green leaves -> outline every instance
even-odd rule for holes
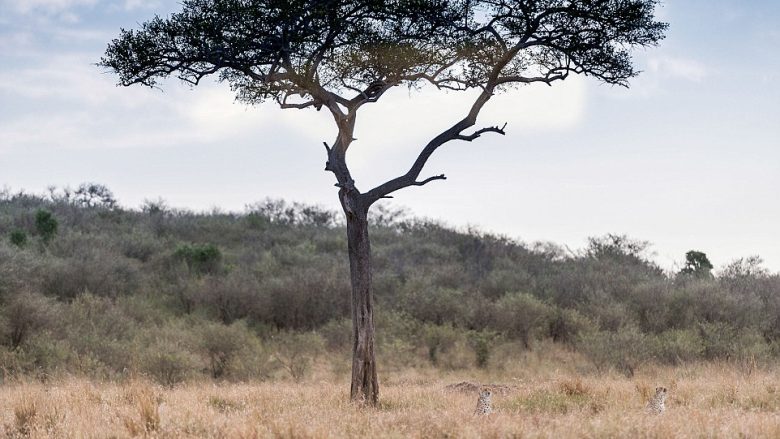
[[[413,84],[426,81],[441,87],[460,89],[483,87],[492,75],[508,79],[500,84],[528,82],[528,78],[542,79],[570,72],[590,75],[608,83],[626,85],[626,81],[637,74],[632,65],[630,51],[633,47],[653,45],[663,38],[667,25],[653,19],[657,0],[609,0],[574,2],[560,0],[528,1],[441,1],[407,0],[381,1],[315,0],[185,0],[182,11],[164,19],[156,17],[142,25],[140,30],[121,31],[120,37],[111,42],[99,64],[118,73],[121,85],[142,84],[154,87],[159,79],[172,75],[194,85],[207,75],[219,73],[220,80],[228,81],[240,99],[253,104],[271,98],[281,103],[293,96],[323,101],[323,93],[359,93],[374,83]]]
[[[36,230],[45,244],[47,245],[56,234],[58,229],[58,222],[51,212],[41,209],[36,212],[35,219]]]

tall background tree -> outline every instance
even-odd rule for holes
[[[691,250],[686,253],[685,258],[686,256],[685,266],[681,269],[680,273],[686,275],[691,275],[697,277],[712,277],[711,271],[714,267],[704,252],[693,250]]]
[[[100,64],[117,72],[121,84],[155,86],[159,79],[172,76],[196,86],[204,77],[214,74],[231,86],[240,101],[255,104],[271,99],[284,109],[327,109],[339,131],[332,144],[324,143],[327,156],[325,169],[335,175],[339,199],[346,218],[352,290],[353,351],[351,399],[376,404],[379,390],[374,349],[374,328],[370,252],[367,215],[371,205],[403,188],[445,179],[445,175],[421,176],[428,159],[441,146],[452,141],[473,141],[486,133],[505,134],[505,125],[474,128],[480,111],[493,95],[514,86],[535,83],[551,85],[574,74],[583,74],[609,84],[625,86],[635,74],[630,51],[637,46],[653,46],[662,39],[667,25],[654,19],[657,0],[594,0],[480,1],[404,0],[376,1],[322,0],[185,0],[181,11],[166,18],[156,17],[140,26],[139,30],[121,30],[121,35],[110,43]],[[355,140],[353,136],[358,112],[364,105],[378,102],[389,89],[398,86],[424,86],[460,91],[472,89],[480,90],[464,117],[429,141],[406,172],[369,190],[359,190],[347,166],[346,153]]]

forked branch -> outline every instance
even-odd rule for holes
[[[500,128],[497,126],[483,128],[478,130],[471,134],[467,135],[458,135],[456,138],[457,140],[472,141],[478,138],[485,133],[497,133],[505,136],[505,129],[508,123],[506,123]]]

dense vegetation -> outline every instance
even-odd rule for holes
[[[164,202],[148,202],[139,210],[120,209],[107,187],[85,184],[75,191],[53,191],[47,196],[0,191],[0,377],[72,373],[108,379],[143,373],[167,384],[197,376],[236,379],[269,377],[284,373],[296,379],[304,377],[313,359],[324,353],[346,371],[351,324],[349,320],[349,278],[344,227],[337,213],[315,207],[269,200],[248,207],[244,214],[216,212],[198,213],[169,209]],[[427,364],[439,368],[499,367],[514,354],[554,342],[584,354],[598,371],[613,367],[629,375],[646,362],[677,364],[688,361],[718,359],[755,363],[780,357],[780,277],[762,268],[757,257],[736,260],[714,276],[705,254],[691,251],[680,273],[666,273],[647,258],[648,243],[614,235],[595,238],[580,252],[565,251],[554,244],[529,244],[472,230],[458,231],[433,221],[407,218],[399,212],[380,210],[372,219],[378,350],[383,364],[392,367]]]

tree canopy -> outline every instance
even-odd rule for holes
[[[101,64],[118,72],[123,85],[138,83],[154,86],[158,79],[171,75],[196,85],[203,77],[218,72],[238,93],[239,98],[252,103],[273,97],[286,104],[286,98],[303,95],[315,107],[332,100],[341,105],[358,105],[374,90],[404,83],[428,82],[437,86],[460,89],[484,86],[496,72],[495,85],[562,79],[569,72],[588,74],[609,83],[626,85],[626,80],[636,75],[629,51],[633,45],[653,45],[662,38],[666,24],[652,20],[656,0],[538,1],[435,1],[413,0],[377,1],[305,0],[185,0],[182,11],[167,18],[156,17],[142,25],[140,30],[122,30],[120,37],[111,42]],[[350,100],[340,94],[352,91],[358,93]]]
[[[428,144],[407,173],[366,193],[363,199],[368,205],[396,190],[444,177],[416,180],[427,159],[438,146],[451,140],[472,140],[487,132],[504,133],[503,127],[488,127],[469,133],[462,132],[474,124],[480,109],[495,92],[512,85],[540,82],[549,84],[564,79],[570,74],[584,74],[610,84],[624,85],[639,72],[632,65],[631,48],[655,45],[663,36],[667,25],[653,18],[658,0],[598,0],[480,1],[404,0],[382,1],[331,0],[184,0],[182,11],[163,18],[158,16],[142,25],[139,30],[124,30],[109,45],[100,65],[118,72],[121,85],[142,84],[154,87],[161,78],[172,76],[196,85],[206,76],[217,73],[220,80],[228,82],[240,100],[252,104],[274,99],[283,108],[327,108],[333,115],[342,134],[329,151],[328,169],[334,172],[342,188],[355,189],[343,158],[350,144],[356,111],[364,104],[377,101],[389,88],[401,85],[414,87],[426,84],[453,90],[480,89],[484,92],[475,101],[468,116]]]
[[[698,276],[699,277],[704,277],[711,276],[711,271],[714,267],[704,252],[693,250],[689,250],[685,256],[686,258],[685,265],[680,272],[681,274]]]

